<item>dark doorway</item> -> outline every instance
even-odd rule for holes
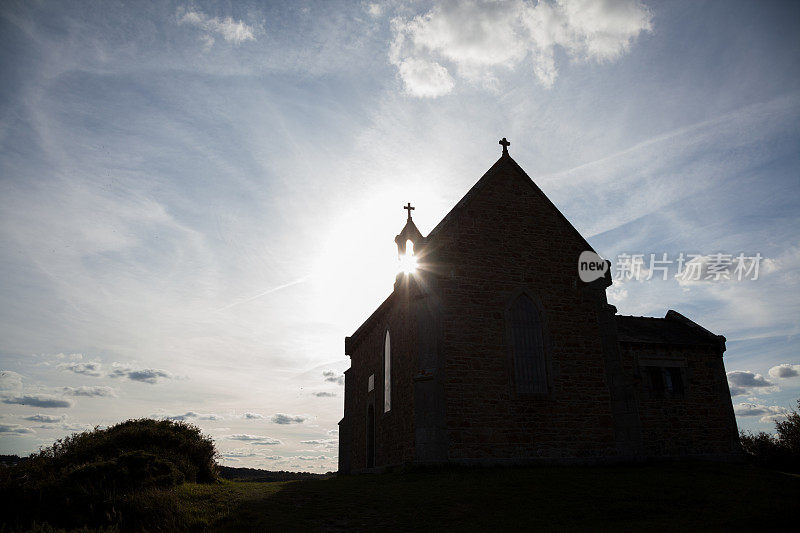
[[[367,419],[367,450],[366,454],[367,464],[367,468],[373,468],[375,465],[375,414],[374,407],[371,403],[368,408]]]

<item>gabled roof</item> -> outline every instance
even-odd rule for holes
[[[724,351],[725,338],[714,334],[677,312],[670,309],[664,318],[619,315],[615,315],[619,342],[631,343],[662,344],[673,345],[706,345],[721,346]]]
[[[563,221],[574,233],[583,244],[586,250],[594,251],[587,241],[517,163],[506,151],[494,164],[445,216],[428,235],[425,239],[429,242],[444,230],[451,222],[455,220],[474,197],[491,181],[492,177],[503,171],[511,171],[524,180],[554,210]]]
[[[413,242],[417,237],[427,243],[446,230],[447,226],[461,215],[467,205],[481,190],[485,188],[492,178],[501,172],[510,172],[516,175],[531,187],[552,209],[575,234],[586,250],[594,250],[585,239],[561,212],[506,151],[493,165],[456,204],[430,233],[427,237],[423,237],[410,217],[402,232],[395,239],[404,251],[405,239],[410,237]],[[394,295],[394,291],[351,336],[345,339],[345,354],[350,356],[363,335],[369,331],[390,307]]]

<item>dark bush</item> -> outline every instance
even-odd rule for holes
[[[776,422],[776,430],[780,441],[782,445],[796,461],[800,461],[800,413],[797,411],[792,411],[785,421]],[[797,402],[797,409],[800,410],[800,398]]]
[[[741,432],[740,439],[743,450],[752,461],[763,466],[794,471],[800,471],[800,414],[796,411],[792,411],[785,421],[776,422],[776,429],[777,435],[773,435],[763,432],[756,434]],[[800,410],[800,399],[797,404]]]
[[[218,479],[213,440],[201,434],[197,427],[181,422],[139,419],[124,422],[111,427],[74,434],[58,441],[16,465],[0,469],[0,496],[14,512],[12,522],[20,527],[43,519],[53,525],[68,527],[126,522],[131,524],[131,518],[122,516],[121,512],[129,511],[139,495],[153,490],[173,487],[184,481],[212,482]]]

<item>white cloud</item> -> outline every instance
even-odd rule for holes
[[[757,392],[771,393],[776,392],[780,389],[760,374],[747,371],[732,371],[727,373],[727,378],[729,385],[731,396],[735,396],[747,394],[754,394]]]
[[[304,440],[299,442],[302,444],[317,446],[328,448],[334,448],[338,443],[338,439],[316,439],[314,440]]]
[[[259,445],[277,445],[282,444],[280,440],[265,436],[254,435],[246,434],[232,434],[227,437],[228,439],[233,440],[248,442]]]
[[[624,282],[614,279],[611,286],[607,288],[606,293],[608,298],[611,303],[619,303],[625,300],[628,296],[628,292],[624,285]]]
[[[336,397],[336,394],[334,393],[322,391],[323,392],[316,392],[312,393],[313,396],[318,397]]]
[[[800,364],[780,364],[769,369],[769,375],[774,378],[787,378],[796,377],[800,375]]]
[[[241,21],[234,21],[231,16],[223,19],[216,17],[211,17],[200,11],[194,10],[183,11],[182,9],[178,11],[178,24],[186,24],[200,29],[203,33],[203,39],[207,47],[212,46],[215,42],[215,34],[221,36],[225,41],[238,45],[246,41],[255,40],[254,28]]]
[[[271,422],[282,425],[302,423],[309,418],[305,416],[295,415],[290,415],[286,414],[278,413],[271,418]]]
[[[228,450],[220,450],[220,456],[229,459],[239,458],[258,457],[263,457],[263,455],[249,448],[236,448]]]
[[[435,98],[451,92],[455,85],[454,80],[445,67],[436,62],[420,59],[410,58],[402,61],[397,65],[407,93],[419,97],[426,97]]]
[[[136,369],[130,366],[118,363],[114,363],[112,372],[108,376],[113,378],[126,377],[131,380],[153,384],[157,383],[161,379],[172,379],[173,375],[169,372],[164,370],[150,368]]]
[[[258,413],[246,412],[243,416],[244,419],[249,419],[247,420],[256,419],[265,419],[264,415],[262,415]]]
[[[102,375],[101,368],[101,363],[97,362],[73,362],[69,363],[64,363],[57,365],[63,370],[67,370],[77,374],[79,374],[97,377]]]
[[[65,419],[65,415],[60,415],[56,416],[52,415],[47,415],[39,413],[22,418],[25,420],[49,424],[61,422]]]
[[[451,63],[463,79],[485,85],[495,85],[497,69],[513,70],[529,57],[534,74],[545,87],[551,87],[558,74],[555,59],[555,48],[560,47],[572,60],[612,61],[628,51],[633,41],[641,32],[651,30],[652,14],[639,0],[567,0],[532,2],[517,0],[502,2],[491,0],[471,0],[437,4],[428,12],[409,19],[397,18],[392,21],[393,39],[390,46],[389,59],[398,69],[406,91],[414,96],[433,97],[448,93],[454,88],[454,82],[443,62]]]
[[[65,423],[60,426],[61,429],[66,431],[73,432],[80,432],[90,430],[96,427],[89,424],[71,424]],[[97,427],[103,428],[103,426],[99,426]],[[44,426],[38,426],[41,427],[46,427]]]
[[[104,386],[83,386],[79,387],[64,387],[62,392],[66,395],[73,396],[96,397],[116,397],[116,393],[112,387]]]
[[[64,353],[59,353],[55,355],[56,359],[76,362],[83,360],[83,354],[79,353],[66,354]]]
[[[736,415],[741,417],[760,416],[760,422],[764,422],[768,423],[780,419],[784,418],[791,412],[786,408],[779,406],[769,406],[752,403],[739,403],[734,406],[734,410]]]
[[[187,412],[179,415],[163,416],[162,418],[169,420],[177,421],[196,420],[222,420],[225,418],[223,416],[211,413],[207,414],[202,414],[192,411]],[[154,418],[158,417],[154,415]]]
[[[67,408],[72,407],[73,403],[71,400],[66,399],[48,394],[26,394],[19,396],[12,396],[4,398],[2,401],[7,404],[13,404],[44,408]]]

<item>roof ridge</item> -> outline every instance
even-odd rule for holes
[[[585,238],[566,217],[525,171],[508,153],[504,153],[467,192],[455,205],[425,237],[426,241],[437,235],[448,222],[452,220],[468,201],[473,198],[476,194],[497,171],[502,163],[510,163],[512,166],[526,181],[562,219],[584,245],[587,251],[595,251]]]

